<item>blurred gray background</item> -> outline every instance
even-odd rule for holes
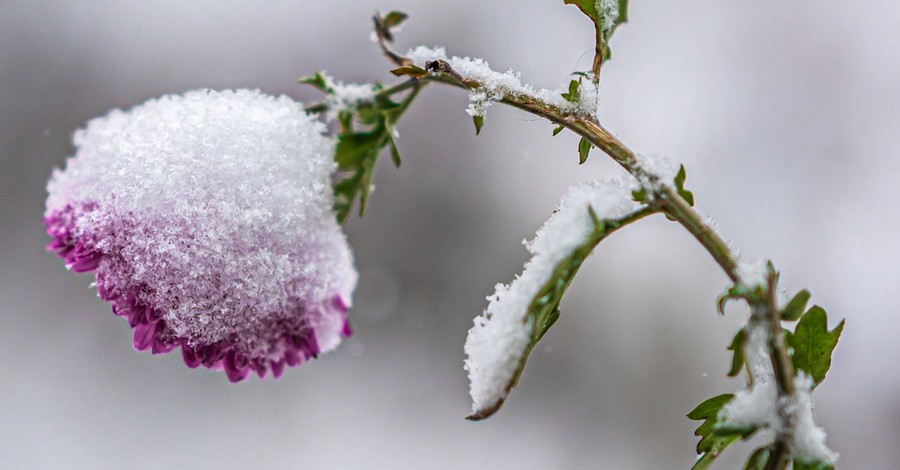
[[[320,68],[348,81],[390,80],[389,66],[368,38],[372,11],[400,9],[412,14],[397,46],[446,45],[449,53],[485,57],[496,69],[517,68],[525,81],[552,89],[567,80],[569,72],[590,68],[592,27],[575,8],[552,0],[422,2],[411,0],[233,2],[229,1],[0,1],[0,468],[23,468],[573,468],[638,469],[687,468],[694,461],[694,423],[683,416],[703,398],[741,388],[741,380],[724,377],[730,360],[725,348],[747,312],[734,304],[723,319],[715,313],[714,300],[727,281],[693,239],[660,216],[629,228],[604,243],[583,269],[563,304],[563,319],[547,334],[503,411],[485,423],[463,421],[469,406],[462,348],[467,330],[496,283],[509,281],[528,257],[519,241],[531,237],[571,183],[616,174],[617,168],[597,151],[586,165],[577,166],[576,137],[567,133],[551,139],[552,125],[498,105],[491,107],[481,137],[475,137],[462,92],[433,85],[422,94],[400,126],[404,165],[396,171],[385,157],[376,172],[376,190],[367,216],[347,227],[362,277],[353,314],[356,335],[336,352],[288,373],[281,379],[229,385],[223,374],[185,368],[178,354],[156,357],[131,350],[131,330],[89,289],[90,276],[67,273],[60,260],[42,250],[47,240],[40,225],[47,177],[72,152],[71,133],[89,119],[167,93],[199,88],[252,87],[309,101],[319,96],[295,80]],[[771,257],[783,271],[783,286],[793,291],[806,286],[836,321],[848,319],[828,380],[816,391],[817,415],[846,469],[900,469],[900,393],[897,301],[900,183],[900,6],[897,2],[634,0],[630,22],[613,38],[614,59],[603,71],[604,122],[639,152],[662,154],[685,164],[700,210],[715,217],[724,235],[750,255]],[[725,453],[718,468],[737,468],[750,448],[746,443]]]

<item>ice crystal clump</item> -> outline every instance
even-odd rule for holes
[[[746,348],[747,365],[752,379],[752,386],[738,392],[733,400],[724,406],[721,412],[722,423],[739,428],[757,426],[767,426],[776,431],[780,429],[781,423],[778,414],[778,400],[773,371],[767,345],[768,334],[764,325],[756,323],[751,328]]]
[[[609,32],[615,24],[619,16],[619,0],[596,0],[596,8],[600,15],[599,21],[601,27],[605,33]]]
[[[301,105],[286,97],[274,97],[250,90],[225,91],[200,90],[153,99],[128,111],[115,110],[74,134],[76,152],[64,169],[55,171],[49,183],[45,223],[54,240],[50,245],[74,272],[96,271],[97,293],[135,328],[134,348],[160,353],[181,347],[187,365],[224,368],[232,382],[242,379],[252,370],[263,376],[270,370],[277,377],[283,370],[334,348],[350,331],[345,316],[357,278],[348,244],[333,215],[330,176],[334,170],[332,141],[323,135],[324,126],[305,114]]]
[[[327,118],[331,120],[335,119],[341,111],[353,108],[361,104],[374,102],[377,89],[372,84],[349,84],[338,81],[323,72],[322,77],[325,82],[325,86],[328,93],[326,100],[328,105]]]
[[[758,259],[737,255],[736,257],[736,270],[740,284],[747,288],[752,288],[758,286],[766,286],[769,273],[768,261],[762,259]]]
[[[728,428],[738,428],[759,427],[767,434],[765,441],[772,442],[776,434],[784,431],[784,421],[781,414],[787,416],[791,426],[790,451],[795,458],[808,463],[822,462],[833,465],[839,455],[829,449],[825,443],[826,435],[824,430],[815,423],[811,393],[813,382],[809,376],[800,371],[794,379],[794,393],[789,397],[779,398],[767,344],[768,333],[763,323],[754,321],[752,325],[746,351],[748,364],[752,380],[752,386],[738,392],[733,399],[722,408],[719,417],[721,426]]]
[[[448,57],[443,47],[434,47],[419,46],[408,51],[407,56],[415,66],[426,68],[428,61],[445,60],[457,74],[466,79],[478,81],[482,86],[470,90],[470,105],[466,112],[473,116],[483,116],[491,102],[501,100],[507,96],[526,96],[559,108],[564,112],[591,116],[596,119],[599,95],[598,88],[589,73],[586,81],[582,80],[580,90],[580,100],[574,102],[567,100],[561,95],[568,91],[568,82],[561,88],[552,90],[544,89],[537,90],[530,85],[522,83],[519,73],[512,70],[503,73],[492,70],[488,62],[479,58]]]
[[[497,407],[504,400],[529,345],[533,325],[529,323],[528,310],[538,291],[550,277],[559,261],[569,255],[588,238],[594,228],[594,222],[590,215],[590,207],[600,219],[615,219],[629,214],[639,207],[631,198],[632,187],[615,180],[605,180],[580,183],[570,188],[562,199],[558,209],[537,232],[533,241],[524,243],[533,256],[524,267],[524,272],[509,284],[498,284],[484,312],[474,320],[474,326],[470,329],[465,347],[467,357],[465,365],[470,381],[470,392],[475,412]]]
[[[638,171],[637,176],[642,188],[645,190],[648,197],[653,198],[660,191],[663,184],[674,186],[674,181],[679,169],[669,158],[661,155],[645,154],[636,154],[636,163]]]
[[[793,415],[793,433],[791,443],[791,452],[797,459],[809,463],[824,462],[832,465],[838,458],[838,454],[828,448],[825,442],[826,436],[824,429],[815,423],[813,405],[811,392],[813,384],[813,379],[801,372],[794,380],[795,392],[792,402],[787,411]]]

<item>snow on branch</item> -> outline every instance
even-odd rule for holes
[[[557,89],[537,89],[522,82],[519,73],[511,70],[501,73],[491,69],[489,63],[482,59],[456,56],[448,57],[443,47],[433,47],[419,46],[408,51],[407,58],[417,67],[425,69],[430,61],[445,61],[463,79],[477,82],[481,85],[470,90],[469,96],[471,103],[467,111],[472,116],[483,116],[491,103],[512,96],[527,97],[558,108],[564,112],[596,118],[599,94],[598,86],[591,80],[582,80],[577,101],[569,100],[563,96],[569,89],[568,83]]]

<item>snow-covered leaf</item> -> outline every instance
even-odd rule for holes
[[[524,271],[509,284],[498,284],[494,295],[488,297],[489,304],[482,314],[476,317],[466,342],[466,369],[469,375],[473,412],[469,419],[477,420],[486,418],[498,410],[520,378],[530,352],[560,316],[559,306],[564,294],[582,264],[599,242],[615,230],[654,212],[635,203],[630,197],[631,186],[615,181],[592,181],[573,186],[563,198],[558,209],[526,246],[534,255],[526,265]]]
[[[692,420],[700,420],[704,422],[695,430],[695,435],[701,437],[696,449],[700,456],[692,468],[697,469],[707,468],[720,453],[731,444],[739,439],[748,437],[755,432],[756,428],[736,429],[727,429],[719,427],[719,411],[734,398],[733,394],[722,394],[705,400],[686,416]]]

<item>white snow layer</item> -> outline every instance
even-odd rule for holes
[[[509,284],[497,284],[495,294],[488,297],[489,304],[482,314],[474,319],[474,326],[470,329],[465,346],[467,357],[465,365],[470,381],[470,392],[475,412],[496,406],[506,395],[528,345],[532,328],[527,315],[528,309],[536,293],[549,278],[558,262],[587,240],[594,227],[589,211],[590,206],[600,219],[615,219],[628,215],[640,207],[632,200],[631,193],[633,187],[616,180],[598,180],[575,185],[564,195],[557,210],[538,231],[533,241],[524,243],[533,256],[525,265],[523,273]]]
[[[773,371],[767,346],[768,334],[764,325],[757,323],[751,327],[746,347],[745,355],[753,383],[751,387],[738,392],[733,400],[724,406],[720,414],[721,423],[735,427],[768,426],[778,431],[782,425],[778,413],[778,400]]]
[[[614,25],[619,16],[619,0],[596,0],[596,6],[597,10],[600,14],[600,24],[604,31],[608,33],[609,31]]]
[[[823,462],[832,464],[838,459],[839,455],[827,447],[825,442],[826,436],[825,430],[816,424],[814,418],[814,407],[811,394],[813,382],[811,378],[805,374],[801,373],[795,377],[795,390],[792,402],[788,407],[788,412],[793,416],[793,438],[791,444],[791,453],[798,459],[808,463]]]
[[[462,78],[480,82],[482,86],[470,91],[470,105],[466,112],[473,116],[483,116],[490,102],[497,101],[509,96],[526,96],[559,108],[566,112],[589,115],[597,119],[599,91],[591,78],[581,80],[580,97],[579,102],[569,102],[561,95],[568,91],[568,82],[558,89],[553,90],[543,89],[537,90],[530,85],[522,84],[519,73],[511,70],[503,73],[492,70],[487,62],[481,58],[457,57],[448,57],[443,47],[433,47],[419,46],[407,52],[407,56],[417,67],[425,68],[428,61],[445,60]]]
[[[735,256],[736,262],[736,266],[739,282],[746,288],[752,288],[760,285],[767,286],[768,270],[768,264],[766,260],[762,259],[756,259],[738,255]]]
[[[129,267],[129,272],[106,272],[108,282],[121,287],[132,287],[147,297],[140,300],[159,309],[172,330],[194,342],[210,344],[246,330],[255,332],[272,315],[290,313],[302,298],[303,305],[325,304],[336,293],[349,305],[357,277],[346,240],[332,212],[331,175],[335,168],[332,140],[323,135],[325,127],[303,111],[302,105],[285,96],[275,97],[251,90],[222,91],[200,90],[153,99],[128,111],[114,110],[106,116],[92,120],[73,136],[78,153],[67,161],[65,170],[56,170],[48,186],[47,215],[79,207],[75,230],[80,240],[94,240],[96,250],[111,254],[107,262]],[[340,325],[317,338],[323,351],[335,347],[340,337]]]
[[[329,120],[334,120],[341,111],[355,107],[361,104],[373,102],[377,91],[373,85],[369,84],[346,84],[337,80],[323,72],[321,72],[328,94],[326,98],[328,109],[326,116]]]

